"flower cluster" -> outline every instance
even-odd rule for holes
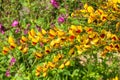
[[[68,33],[62,30],[55,27],[52,29],[50,29],[47,31],[43,29],[41,29],[41,32],[37,32],[33,29],[32,29],[28,32],[28,36],[22,36],[19,41],[20,41],[20,43],[19,45],[15,43],[15,39],[14,38],[10,36],[8,39],[9,47],[3,47],[3,53],[6,54],[11,50],[15,49],[13,48],[18,48],[21,52],[25,54],[29,54],[28,52],[30,48],[30,46],[40,46],[38,47],[37,47],[36,52],[33,52],[34,55],[37,60],[42,59],[49,55],[52,57],[52,56],[55,52],[56,54],[50,62],[45,62],[44,61],[42,66],[38,66],[36,70],[36,75],[39,76],[41,72],[42,73],[43,73],[44,78],[47,74],[47,70],[48,71],[52,69],[57,68],[62,69],[70,65],[70,61],[76,56],[77,56],[86,51],[93,48],[93,46],[97,47],[98,48],[102,46],[103,46],[103,50],[99,51],[102,53],[100,53],[101,57],[105,57],[106,54],[110,52],[116,52],[120,53],[120,46],[119,41],[120,43],[120,37],[114,34],[109,31],[107,31],[103,29],[100,33],[94,30],[92,27],[80,26],[70,25],[72,26],[68,29]],[[66,55],[64,56],[65,53],[60,53],[60,50],[64,50],[65,49],[68,48],[70,49]],[[44,46],[41,46],[41,44],[44,44]],[[40,52],[39,50],[40,48]],[[14,61],[13,59],[12,61]]]

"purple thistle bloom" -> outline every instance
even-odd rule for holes
[[[50,3],[56,8],[58,8],[59,5],[57,1],[55,0],[50,0]]]
[[[10,59],[10,64],[11,66],[15,64],[16,60],[13,56],[11,60]]]
[[[66,19],[62,16],[61,15],[58,19],[59,24],[60,23],[63,23],[65,20]]]
[[[14,20],[12,23],[12,27],[15,27],[20,23],[16,20]]]
[[[10,75],[10,71],[8,69],[5,74],[6,77],[9,77]]]

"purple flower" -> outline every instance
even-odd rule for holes
[[[25,29],[24,32],[24,34],[28,34],[28,29]]]
[[[41,31],[41,27],[37,25],[36,26],[37,30],[40,32]]]
[[[0,30],[2,28],[2,24],[0,24]]]
[[[10,64],[11,66],[15,64],[16,60],[13,56],[11,60],[10,59]]]
[[[15,27],[20,23],[16,20],[14,20],[12,23],[12,27]]]
[[[3,24],[0,24],[0,25],[0,31],[3,35],[5,32],[5,27],[1,25]]]
[[[10,71],[8,69],[5,74],[6,77],[9,77],[10,75]]]
[[[1,33],[4,34],[5,32],[6,31],[2,30]]]
[[[50,3],[56,8],[58,8],[59,5],[57,1],[55,0],[50,0]]]
[[[65,20],[66,19],[62,16],[61,15],[58,19],[59,24],[60,23],[63,23]]]
[[[41,42],[40,41],[40,46],[43,47],[45,45]]]
[[[31,24],[29,23],[28,22],[27,27],[30,27]]]
[[[21,30],[19,29],[17,29],[16,28],[15,33],[17,33]]]

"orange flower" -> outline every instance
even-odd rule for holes
[[[10,49],[7,47],[3,47],[3,51],[2,52],[3,54],[7,54]]]

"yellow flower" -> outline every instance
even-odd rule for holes
[[[89,13],[93,13],[94,11],[93,7],[92,6],[88,6],[87,10]]]
[[[119,52],[120,48],[120,44],[115,44],[114,46],[115,50]]]
[[[47,33],[43,28],[41,31],[43,35],[46,35]]]
[[[102,30],[100,36],[101,39],[104,39],[106,35],[107,31],[106,30]]]
[[[96,45],[97,45],[100,39],[98,37],[94,38],[91,42],[91,44]]]
[[[74,55],[75,54],[74,49],[75,48],[71,48],[68,54],[70,55]]]
[[[116,31],[117,33],[120,29],[120,22],[117,22],[116,25]]]
[[[88,23],[92,23],[96,18],[96,15],[94,13],[90,13],[90,15],[88,19]]]
[[[35,74],[37,77],[40,76],[40,72],[35,71],[37,72]]]
[[[82,26],[77,26],[77,28],[75,32],[78,34],[82,32],[83,30],[82,31]]]
[[[65,64],[64,62],[65,66],[70,66],[70,61],[68,60],[69,61],[65,61]]]
[[[8,41],[10,43],[15,43],[14,38],[11,36],[9,36]]]
[[[10,43],[10,48],[13,49],[17,46],[15,43]]]
[[[47,76],[47,72],[44,72],[43,75],[43,77],[46,77]]]
[[[56,35],[57,34],[54,30],[50,29],[49,32],[49,36],[54,38]]]
[[[37,36],[34,38],[32,38],[32,45],[36,45],[39,41],[39,37]]]
[[[88,4],[87,3],[84,5],[84,9],[87,9],[88,8]]]
[[[107,15],[106,14],[102,14],[100,17],[100,18],[103,22],[107,20]]]
[[[98,36],[98,33],[97,32],[93,32],[89,34],[89,39],[92,39]]]
[[[48,68],[47,67],[43,67],[42,70],[43,72],[47,72]]]
[[[29,39],[34,38],[36,35],[35,31],[33,30],[35,29],[31,29],[28,33],[29,37]]]
[[[111,80],[119,80],[117,75],[116,77]]]
[[[28,39],[24,36],[22,36],[20,40],[21,43],[25,43],[27,40]]]
[[[41,72],[43,68],[42,66],[37,66],[37,67],[36,71],[39,72]]]
[[[113,3],[117,3],[119,0],[112,0]]]
[[[40,32],[37,33],[37,34],[40,39],[41,41],[43,37],[43,34]]]
[[[43,54],[41,53],[36,52],[35,55],[36,59],[37,57],[38,59],[43,57]]]
[[[62,69],[66,66],[63,64],[62,64],[58,67],[61,69]]]
[[[114,33],[111,37],[112,41],[118,41],[118,38]]]
[[[51,69],[55,68],[55,63],[49,62],[48,61],[48,65],[50,68]]]
[[[107,33],[106,31],[107,39],[110,39],[112,35],[112,34],[109,30]]]
[[[83,50],[82,49],[83,46],[81,46],[75,45],[75,46],[77,49],[77,51],[79,55],[82,54]]]
[[[62,39],[58,38],[54,40],[53,39],[50,43],[50,46],[51,48],[55,46],[55,45],[60,43],[62,41],[60,40]]]
[[[91,27],[86,27],[84,28],[87,33],[89,34],[93,32],[93,28]]]
[[[49,54],[51,50],[50,49],[48,46],[45,46],[45,54]]]
[[[28,47],[26,47],[22,49],[23,54],[24,53],[27,53],[28,49]]]
[[[28,47],[19,46],[18,48],[21,52],[26,53],[27,53],[28,49]]]
[[[5,54],[7,54],[10,49],[7,47],[3,47],[2,53]]]
[[[108,52],[109,51],[105,49],[105,50],[101,52],[101,56],[104,57],[105,57]]]
[[[57,31],[58,36],[60,36],[60,37],[65,35],[65,32],[61,31]]]
[[[99,9],[95,11],[96,14],[101,15],[104,13],[102,9]]]

